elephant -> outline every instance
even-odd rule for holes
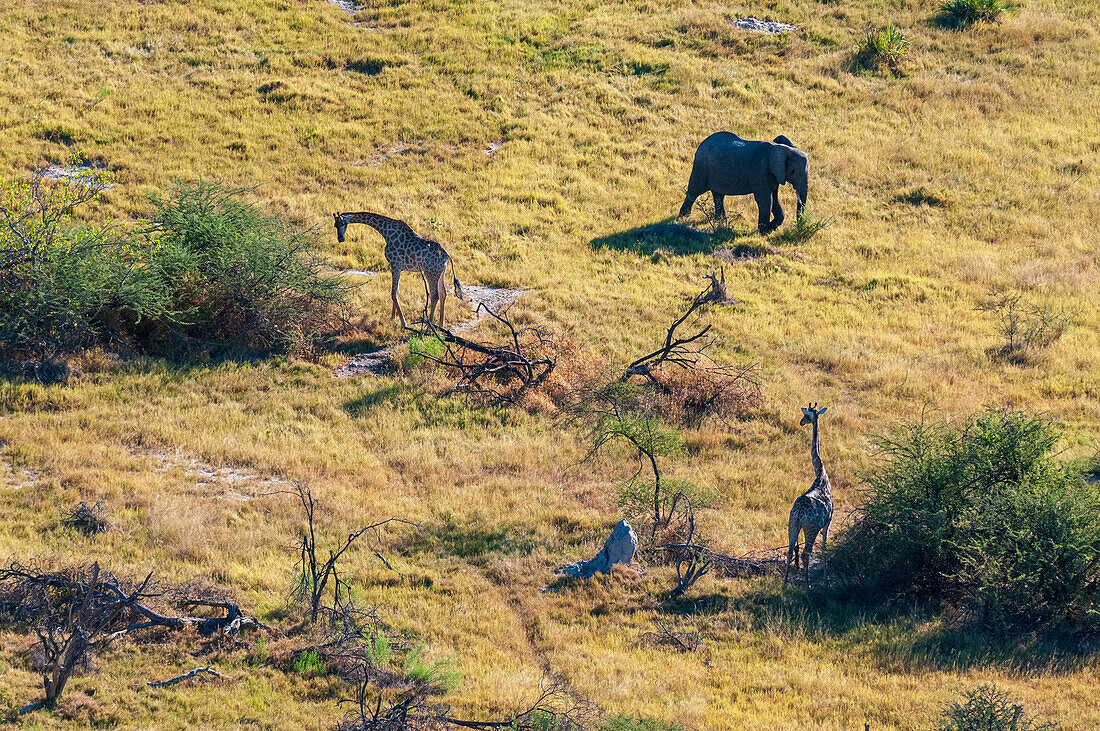
[[[732,133],[723,131],[712,134],[701,143],[696,152],[685,199],[679,213],[679,218],[689,215],[695,200],[706,191],[712,191],[715,206],[714,215],[716,219],[725,219],[724,196],[753,194],[759,210],[758,231],[767,234],[779,227],[785,218],[778,196],[779,186],[789,183],[794,187],[798,198],[797,215],[801,219],[806,204],[808,185],[808,155],[794,145],[787,137],[781,135],[771,142],[744,140]]]

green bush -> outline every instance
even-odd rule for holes
[[[298,673],[310,677],[316,676],[324,674],[327,670],[326,664],[316,649],[310,649],[296,656],[292,664],[292,669]]]
[[[857,64],[864,68],[873,69],[885,66],[892,71],[896,71],[901,61],[907,54],[911,44],[900,29],[891,24],[881,28],[868,30],[863,43],[857,53]]]
[[[1013,702],[1004,692],[997,690],[995,685],[990,684],[965,692],[963,702],[954,702],[944,709],[938,731],[1052,731],[1057,728],[1057,724],[1040,723],[1031,718],[1026,717],[1022,706]]]
[[[191,341],[228,347],[241,346],[249,350],[312,348],[335,323],[335,307],[345,302],[347,289],[334,278],[322,276],[313,249],[315,235],[237,199],[242,190],[227,190],[213,183],[177,184],[169,197],[150,196],[155,210],[143,233],[156,243],[149,265],[172,285],[173,306],[183,319],[182,333]]]
[[[346,288],[335,279],[322,277],[312,250],[313,235],[235,199],[238,193],[211,184],[177,185],[169,199],[152,198],[155,209],[151,222],[130,240],[110,226],[76,225],[73,210],[94,200],[108,186],[105,177],[83,177],[77,182],[34,179],[8,185],[0,202],[0,361],[31,363],[37,376],[41,366],[56,357],[97,343],[120,342],[137,351],[178,355],[193,350],[287,350],[312,348],[336,323],[337,307],[346,300]]]
[[[1100,571],[1100,488],[1082,481],[1079,472],[1051,456],[1060,435],[1047,421],[1020,412],[987,411],[960,423],[907,423],[878,439],[883,461],[864,476],[866,497],[856,521],[836,538],[829,565],[846,581],[876,595],[945,601],[968,610],[990,628],[1095,624]]]
[[[37,178],[7,185],[0,208],[0,355],[6,361],[33,362],[35,370],[55,355],[91,344],[112,335],[126,340],[127,330],[144,321],[175,321],[165,283],[158,273],[143,265],[149,250],[145,246],[124,240],[109,226],[78,226],[72,222],[72,210],[94,200],[106,185],[106,179],[52,182]]]
[[[452,667],[453,663],[449,660],[430,662],[423,657],[425,645],[417,645],[406,655],[403,668],[406,678],[416,683],[432,687],[442,694],[449,694],[456,690],[461,679],[461,674]]]
[[[1012,6],[1004,0],[948,0],[942,4],[943,18],[946,24],[958,27],[966,27],[982,22],[989,23],[994,22]]]
[[[403,368],[407,371],[414,369],[426,360],[426,356],[440,358],[446,353],[446,346],[440,338],[434,335],[423,336],[419,335],[411,335],[408,341],[408,352],[403,361]]]

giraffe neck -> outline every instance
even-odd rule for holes
[[[369,226],[373,228],[384,237],[387,243],[390,243],[392,237],[396,236],[402,228],[399,221],[377,214],[369,212],[352,212],[344,214],[347,217],[348,223],[361,223]]]
[[[819,479],[826,475],[820,455],[819,432],[818,419],[814,419],[812,424],[813,428],[811,448],[811,459],[815,472],[815,476]]]

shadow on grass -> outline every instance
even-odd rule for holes
[[[491,555],[529,555],[537,548],[538,542],[533,529],[511,524],[482,525],[471,522],[459,523],[447,517],[440,524],[424,526],[422,530],[409,537],[408,542],[401,546],[402,550],[420,553],[426,552],[466,559],[487,559]]]
[[[750,258],[767,253],[767,243],[754,232],[739,232],[723,226],[718,227],[713,233],[701,230],[679,223],[673,218],[664,221],[593,239],[590,245],[595,249],[605,248],[635,253],[641,256],[654,257],[662,253],[678,256],[688,256],[700,253],[709,254],[721,249],[730,250],[735,258]],[[748,239],[755,237],[756,241],[738,241],[738,239]]]
[[[344,409],[349,415],[356,418],[364,416],[376,407],[386,404],[395,404],[401,395],[403,389],[396,385],[387,385],[344,403]]]
[[[663,611],[684,616],[723,613],[738,626],[781,638],[821,643],[886,670],[919,669],[947,671],[991,666],[1026,672],[1042,669],[1050,671],[1069,671],[1090,665],[1100,649],[1100,638],[1068,631],[1007,634],[985,630],[978,623],[961,621],[929,604],[897,602],[885,604],[864,600],[841,588],[783,589],[773,578],[758,581],[754,590],[741,596],[729,598],[712,595],[666,602]]]

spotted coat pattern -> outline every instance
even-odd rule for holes
[[[798,541],[799,533],[804,534],[805,546],[802,555],[802,565],[807,582],[809,567],[813,546],[819,532],[822,534],[822,551],[826,548],[828,533],[833,513],[833,502],[829,477],[824,468],[820,455],[818,417],[826,408],[817,409],[813,404],[807,409],[803,409],[804,415],[801,424],[811,423],[813,431],[811,446],[811,461],[815,471],[815,479],[810,488],[795,500],[790,513],[788,528],[789,542],[787,561],[787,571],[793,559],[796,573],[799,567],[799,552]],[[783,583],[787,582],[786,571]]]
[[[345,212],[333,214],[339,242],[343,242],[347,226],[352,223],[362,223],[374,228],[386,241],[384,253],[391,270],[392,282],[391,296],[392,302],[391,318],[399,316],[403,327],[408,327],[398,300],[398,287],[402,271],[423,273],[428,289],[428,299],[425,310],[430,306],[429,321],[433,319],[437,301],[439,306],[439,326],[444,327],[444,307],[447,294],[444,278],[446,267],[449,261],[453,268],[453,261],[440,243],[418,236],[405,222],[370,212]],[[462,298],[460,284],[455,276],[455,295]]]

